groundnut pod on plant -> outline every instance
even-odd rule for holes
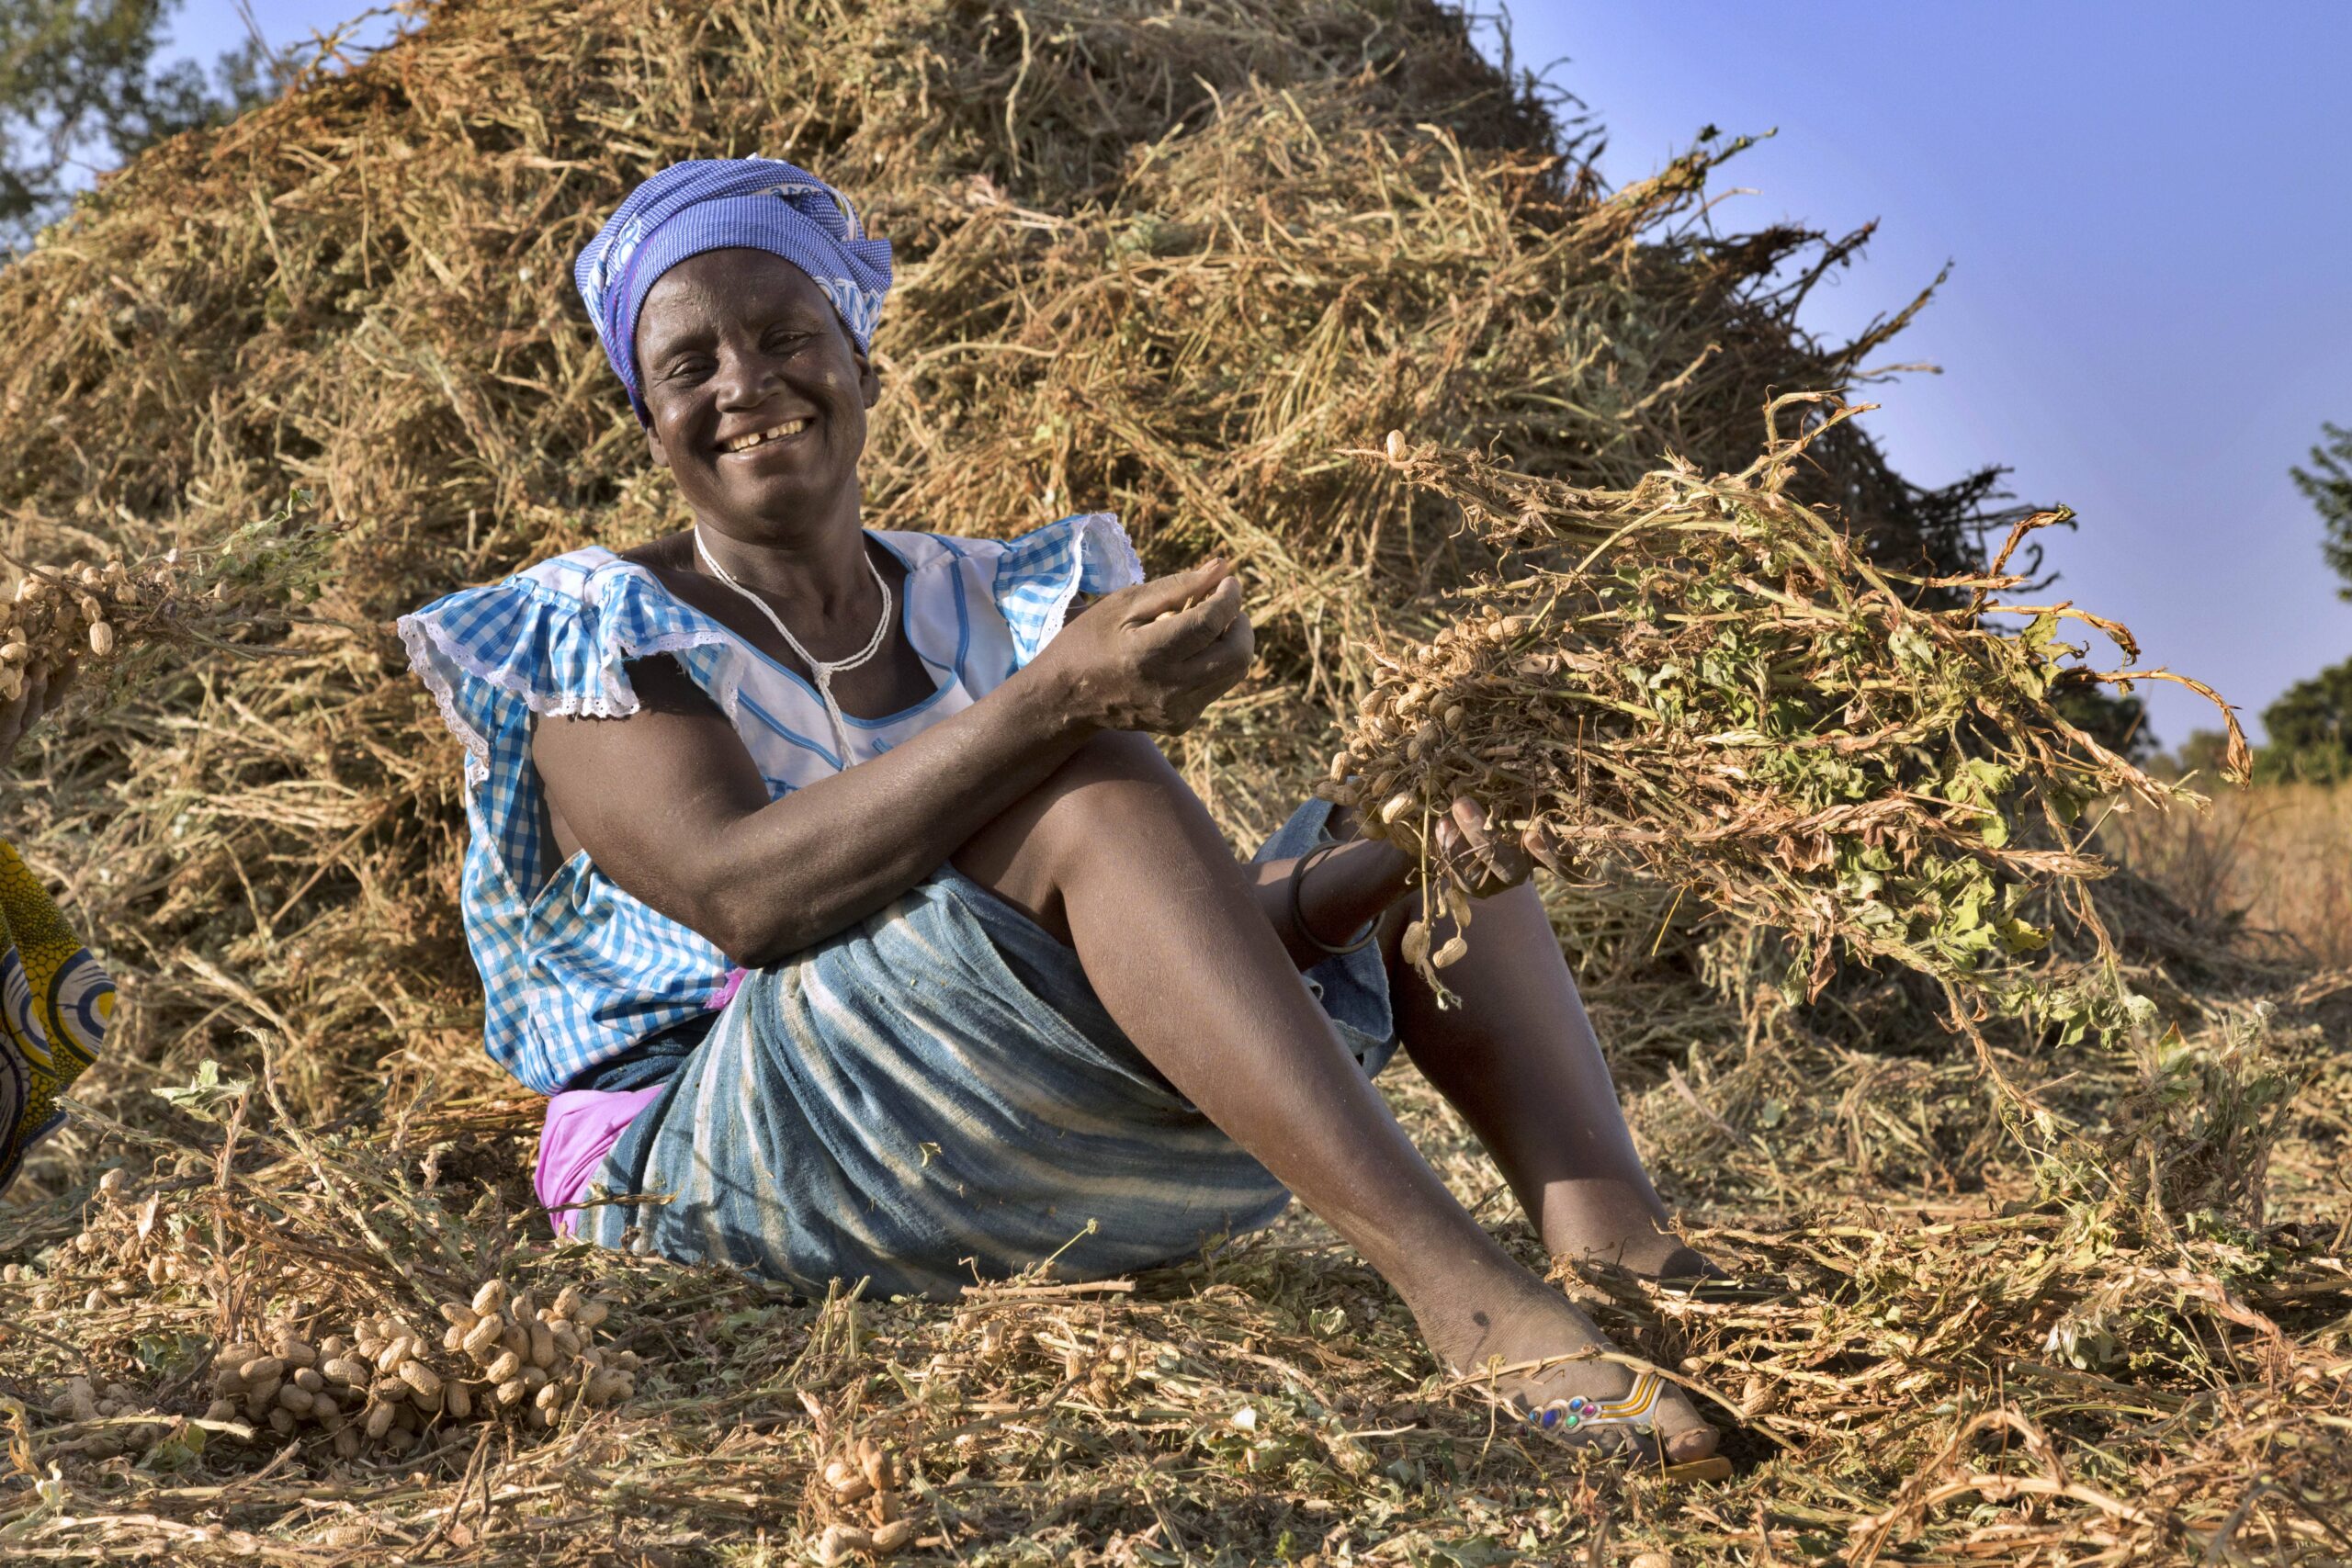
[[[482,1282],[472,1298],[471,1307],[476,1314],[486,1315],[497,1313],[505,1303],[507,1297],[506,1286],[503,1280],[492,1279]]]
[[[371,1440],[380,1439],[392,1427],[395,1418],[394,1407],[389,1404],[379,1404],[370,1408],[365,1419],[364,1428],[367,1438]]]

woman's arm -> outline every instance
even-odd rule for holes
[[[774,801],[732,725],[672,660],[650,660],[630,666],[640,709],[625,719],[548,718],[536,728],[532,753],[552,807],[601,871],[627,892],[703,935],[741,964],[771,964],[863,919],[936,869],[989,821],[1045,780],[1101,728],[1181,732],[1247,670],[1253,644],[1238,582],[1221,560],[1118,592],[1070,622],[1039,657],[985,698],[885,754]]]

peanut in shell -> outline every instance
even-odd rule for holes
[[[494,1311],[481,1316],[463,1337],[460,1347],[466,1353],[480,1359],[501,1344],[506,1326],[503,1318]]]

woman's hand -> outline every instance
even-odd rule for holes
[[[58,706],[72,684],[75,666],[69,661],[53,672],[45,665],[37,664],[27,667],[24,688],[18,697],[0,703],[0,767],[11,765],[17,746],[44,715]]]
[[[1238,581],[1224,559],[1214,558],[1192,570],[1112,592],[1069,621],[1030,667],[1061,682],[1075,719],[1096,728],[1177,734],[1192,727],[1210,702],[1235,684],[1248,670],[1255,646]]]
[[[1486,898],[1526,881],[1532,872],[1532,859],[1517,838],[1490,830],[1484,807],[1467,796],[1455,798],[1448,814],[1433,822],[1430,843],[1432,858],[1450,870],[1474,898]]]

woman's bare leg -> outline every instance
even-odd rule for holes
[[[1119,734],[1101,736],[1049,783],[972,840],[956,858],[957,868],[1025,910],[1074,947],[1105,1010],[1172,1084],[1365,1257],[1402,1295],[1442,1362],[1461,1371],[1607,1348],[1596,1327],[1558,1292],[1519,1266],[1462,1208],[1414,1147],[1312,998],[1204,810],[1145,739]],[[1535,1403],[1577,1393],[1607,1399],[1629,1388],[1632,1375],[1615,1363],[1575,1360],[1515,1384]],[[1661,1402],[1655,1419],[1668,1457],[1680,1461],[1712,1452],[1716,1438],[1678,1393]]]
[[[1690,1277],[1716,1270],[1677,1235],[1635,1148],[1591,1023],[1537,895],[1524,884],[1476,905],[1465,956],[1442,973],[1458,1002],[1444,1010],[1417,970],[1390,953],[1391,992],[1402,1042],[1426,1077],[1458,1109],[1493,1157],[1551,1253],[1614,1263],[1652,1277]],[[1438,941],[1453,929],[1442,920]]]

